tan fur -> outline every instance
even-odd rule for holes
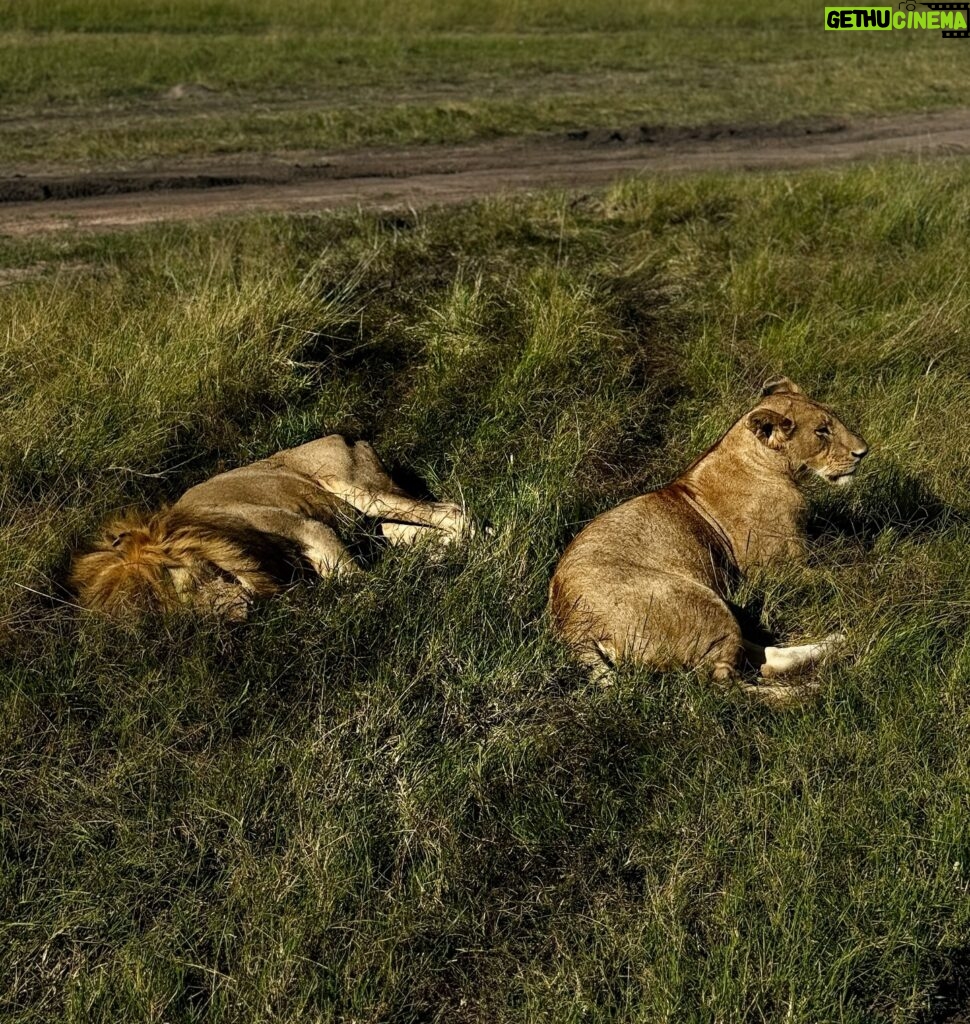
[[[739,624],[725,602],[730,586],[752,567],[781,559],[800,559],[806,551],[804,485],[815,474],[836,485],[850,481],[868,447],[863,439],[852,432],[827,408],[811,400],[784,377],[766,385],[761,401],[669,486],[631,500],[597,517],[567,546],[550,584],[550,608],[555,628],[585,664],[596,670],[627,660],[662,668],[678,666],[703,667],[721,682],[737,682],[746,646],[769,677],[808,667],[835,648],[838,638],[796,649],[760,648],[743,640]],[[805,691],[805,687],[749,686],[753,694],[778,704]],[[777,651],[802,652],[801,657],[779,655]]]
[[[320,575],[353,570],[354,563],[332,527],[349,519],[353,509],[380,520],[395,543],[410,543],[429,534],[446,543],[471,532],[461,508],[448,503],[422,502],[409,495],[391,480],[373,449],[365,442],[349,443],[339,435],[332,435],[215,477],[189,490],[168,510],[150,517],[134,516],[112,522],[89,551],[74,558],[69,580],[82,606],[117,617],[150,611],[168,611],[184,606],[234,619],[245,618],[251,601],[278,592],[303,566]]]
[[[110,523],[92,551],[75,557],[69,581],[83,606],[117,617],[131,613],[170,610],[205,594],[205,609],[235,617],[242,615],[250,598],[268,596],[280,588],[280,574],[260,565],[259,559],[208,524],[162,513],[148,518],[131,517]]]

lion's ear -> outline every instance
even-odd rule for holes
[[[799,386],[786,377],[782,377],[772,378],[765,382],[762,389],[762,397],[778,394],[802,394],[804,393]]]
[[[757,408],[749,413],[745,419],[746,427],[766,446],[773,449],[778,449],[791,438],[795,428],[794,422],[790,419],[777,411],[767,408]]]

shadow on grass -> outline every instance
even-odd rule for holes
[[[336,329],[332,327],[310,336],[294,358],[327,374],[334,370],[345,372],[363,371],[380,380],[392,376],[418,361],[424,355],[418,346],[405,346],[398,340],[354,320]]]
[[[920,1017],[920,1024],[970,1024],[970,946],[962,946],[947,951],[943,977],[929,997],[929,1007],[924,1016]]]
[[[906,537],[926,537],[956,525],[970,522],[970,516],[967,511],[948,504],[932,491],[920,477],[892,466],[881,472],[879,477],[863,487],[863,492],[854,500],[846,502],[837,494],[829,494],[812,510],[807,527],[810,540],[822,542],[840,535],[854,539],[866,550],[870,550],[880,535],[890,529]]]
[[[881,535],[888,531],[906,537],[928,539],[952,526],[970,522],[968,513],[943,501],[917,476],[892,466],[882,470],[872,481],[860,484],[858,493],[848,500],[845,492],[827,488],[813,503],[807,526],[810,548],[848,539],[866,552],[873,549]],[[764,646],[783,642],[763,625],[763,600],[756,596],[742,606],[729,602],[729,606],[741,626],[745,638]]]
[[[764,646],[773,646],[779,644],[779,638],[765,627],[763,623],[763,600],[760,596],[748,601],[744,607],[728,601],[728,606],[741,627],[742,633],[746,640]]]

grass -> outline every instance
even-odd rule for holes
[[[231,4],[182,0],[147,7],[136,0],[25,0],[6,11],[0,34],[0,146],[7,171],[40,163],[118,164],[183,155],[315,149],[375,144],[450,142],[576,127],[788,121],[961,107],[970,87],[964,42],[941,39],[937,32],[839,33],[823,31],[823,10],[812,0],[771,7],[751,0],[719,6],[692,0],[683,3],[467,2],[366,3],[247,0]],[[189,95],[172,100],[170,89],[189,86]]]
[[[386,218],[349,214],[2,242],[0,561],[4,638],[0,656],[3,1019],[13,1021],[640,1021],[941,1022],[967,998],[970,981],[970,731],[967,555],[970,337],[967,332],[970,172],[960,163],[802,174],[625,182],[599,198],[552,195]],[[557,554],[584,521],[621,499],[669,479],[747,408],[764,377],[784,371],[864,432],[873,450],[857,489],[813,495],[814,563],[750,580],[738,598],[787,639],[847,629],[854,658],[824,671],[825,696],[806,710],[781,716],[714,692],[690,675],[624,671],[608,690],[587,683],[547,634],[545,588]],[[371,570],[355,580],[300,586],[235,628],[178,620],[114,630],[53,600],[70,546],[115,509],[169,500],[207,474],[335,429],[370,437],[388,462],[494,523],[495,535],[433,564],[422,551],[362,552]]]

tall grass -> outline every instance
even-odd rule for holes
[[[0,264],[34,269],[3,289],[0,533],[4,577],[2,839],[4,1014],[13,1021],[851,1021],[943,1021],[968,997],[968,786],[968,386],[966,169],[945,164],[779,176],[628,182],[599,197],[543,196],[418,215],[264,219],[79,240],[3,244]],[[765,376],[784,371],[866,434],[873,451],[857,490],[814,494],[812,565],[767,572],[747,583],[737,599],[786,640],[846,629],[854,657],[824,670],[824,697],[803,712],[778,715],[711,691],[690,675],[623,671],[610,689],[588,684],[549,637],[543,614],[548,573],[567,539],[602,508],[670,478],[748,406]],[[300,586],[233,628],[176,619],[116,630],[59,604],[61,571],[72,543],[116,507],[165,501],[207,474],[335,429],[371,438],[390,464],[491,522],[495,533],[435,564],[420,550],[358,551],[369,571],[353,580]]]

